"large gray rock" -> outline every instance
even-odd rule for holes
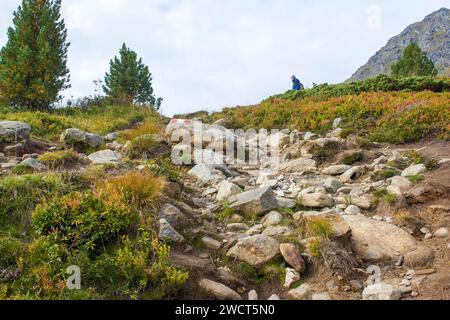
[[[121,154],[115,151],[109,150],[104,150],[96,152],[88,156],[88,159],[94,164],[111,164],[115,165],[120,163],[122,158]]]
[[[160,219],[159,224],[159,238],[163,240],[171,242],[178,243],[184,242],[184,237],[179,234],[169,223],[166,219]]]
[[[39,161],[39,160],[31,158],[28,158],[21,162],[20,165],[23,166],[28,167],[35,171],[41,171],[46,170],[46,166]]]
[[[86,142],[86,132],[80,129],[74,128],[69,128],[71,129],[67,129],[61,134],[60,139],[61,143],[65,145],[72,145]]]
[[[335,176],[340,175],[344,173],[348,170],[351,169],[351,166],[345,165],[335,165],[323,169],[321,174]]]
[[[169,224],[175,227],[176,228],[184,226],[188,221],[188,220],[184,214],[176,207],[170,204],[166,204],[161,207],[159,214],[160,218],[164,219],[169,222]]]
[[[229,197],[238,194],[242,192],[242,189],[238,186],[228,181],[223,181],[217,186],[218,192],[216,198],[216,200],[220,202],[223,201],[227,201]]]
[[[10,142],[19,141],[28,139],[31,129],[29,125],[25,123],[16,121],[0,121],[0,142],[5,142],[9,143]]]
[[[272,211],[264,217],[261,221],[264,227],[267,227],[279,225],[282,221],[283,219],[282,215],[278,212],[276,211]]]
[[[365,300],[398,300],[400,299],[402,294],[400,290],[397,288],[391,285],[384,283],[378,283],[365,288],[362,295],[364,301]]]
[[[307,297],[311,290],[311,286],[308,284],[304,283],[297,288],[290,290],[289,290],[287,294],[290,299],[295,300],[303,300]]]
[[[280,166],[280,170],[281,172],[290,173],[294,173],[308,171],[308,172],[317,170],[317,164],[315,160],[303,158],[293,160],[286,163],[281,164]]]
[[[394,225],[360,216],[347,215],[342,217],[352,230],[352,238],[354,242],[356,253],[365,260],[374,261],[392,260],[397,258],[417,249],[417,244],[414,238],[404,231]]]
[[[298,203],[306,207],[316,208],[320,208],[331,207],[334,203],[333,199],[329,196],[323,191],[319,190],[317,191],[313,189],[315,188],[311,188],[300,192],[300,193],[298,197]]]
[[[207,279],[202,279],[199,283],[200,288],[201,288],[218,300],[242,300],[242,297],[236,292],[230,288],[220,283],[215,282]]]
[[[426,166],[423,164],[417,164],[419,165],[414,165],[407,168],[401,173],[402,177],[407,177],[416,176],[425,173],[427,170]]]
[[[270,237],[263,235],[256,235],[240,239],[235,246],[228,251],[227,256],[246,262],[252,266],[259,267],[273,259],[279,252],[279,245],[278,241]]]
[[[342,182],[336,178],[330,177],[324,181],[324,186],[328,192],[335,193],[337,190],[343,186]]]
[[[278,203],[274,193],[270,187],[265,187],[261,188],[255,189],[232,196],[228,199],[232,208],[240,211],[246,214],[254,214],[261,215],[277,208],[278,207]]]
[[[205,164],[199,164],[195,166],[188,172],[188,176],[189,175],[195,178],[200,182],[205,184],[212,183],[217,183],[221,181],[225,180],[225,176],[221,171],[217,170],[210,166]]]
[[[93,148],[99,148],[103,143],[103,137],[99,136],[100,135],[90,133],[86,133],[86,144]]]

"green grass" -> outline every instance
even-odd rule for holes
[[[140,122],[149,123],[161,123],[162,117],[154,111],[146,107],[132,106],[101,106],[103,107],[75,108],[64,108],[46,112],[18,111],[9,109],[5,107],[0,107],[0,118],[5,120],[16,121],[22,121],[30,125],[32,130],[32,136],[52,141],[57,141],[64,130],[70,128],[78,128],[90,132],[102,135],[115,131],[127,129]]]
[[[379,203],[384,202],[392,205],[393,204],[395,203],[396,199],[396,195],[390,192],[385,189],[381,189],[374,192],[373,192],[372,196],[374,203],[378,205]]]
[[[343,164],[351,166],[352,165],[363,160],[364,158],[364,157],[363,153],[359,152],[358,152],[345,156],[342,161],[343,163]]]

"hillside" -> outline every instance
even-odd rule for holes
[[[387,44],[369,59],[368,63],[358,69],[348,81],[362,80],[376,76],[380,74],[391,74],[391,64],[400,59],[403,49],[411,42],[417,42],[421,49],[425,51],[433,62],[441,75],[449,75],[450,69],[450,9],[443,8],[425,17],[423,21],[415,23],[407,27],[403,32],[389,40]]]
[[[399,81],[385,76],[359,83],[329,86],[322,85],[300,93],[290,92],[270,98],[255,106],[230,108],[218,113],[199,112],[192,115],[212,124],[206,126],[200,147],[223,140],[237,149],[242,143],[230,128],[277,128],[285,130],[269,137],[281,151],[278,160],[256,149],[260,159],[254,163],[241,163],[210,150],[183,151],[182,159],[194,158],[194,163],[175,165],[170,156],[181,148],[169,138],[179,128],[193,140],[193,121],[169,121],[151,109],[137,106],[102,106],[31,112],[0,108],[0,299],[212,299],[222,300],[261,299],[318,300],[328,299],[449,299],[448,272],[449,154],[450,93],[447,79],[412,78]],[[69,290],[66,286],[67,274],[61,271],[72,265],[81,267],[82,290]],[[380,279],[375,279],[364,270],[375,265],[384,269]],[[268,159],[281,162],[279,167],[272,167]],[[214,133],[216,140],[210,141],[208,132]],[[249,155],[254,145],[245,146]],[[372,283],[382,281],[382,287]]]

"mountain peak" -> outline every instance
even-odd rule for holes
[[[391,74],[391,65],[395,62],[399,60],[405,47],[412,42],[417,42],[421,49],[425,51],[433,62],[438,70],[440,75],[448,75],[450,72],[450,10],[447,8],[441,8],[425,17],[422,21],[410,25],[402,32],[398,35],[390,39],[387,44],[369,59],[368,63],[358,69],[348,81],[353,81],[362,80],[376,76],[380,74]]]

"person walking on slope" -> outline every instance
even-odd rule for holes
[[[301,83],[299,79],[298,80],[294,74],[291,78],[292,79],[293,87],[292,85],[292,90],[297,91],[299,91],[303,89],[303,85]]]

